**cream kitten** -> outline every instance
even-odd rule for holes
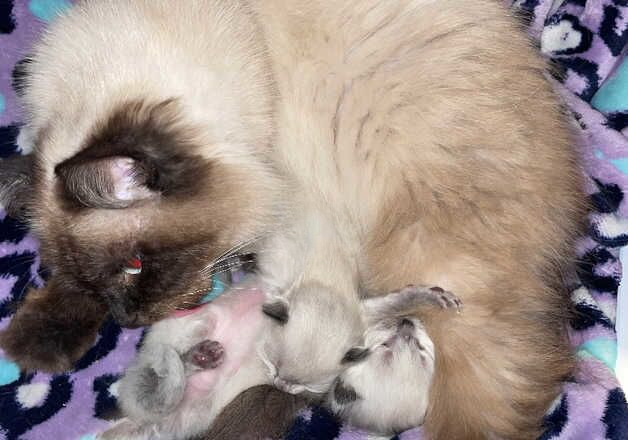
[[[421,320],[421,312],[436,312],[440,309],[461,310],[461,302],[456,296],[437,287],[408,286],[399,292],[364,301],[367,328],[364,337],[364,347],[357,348],[348,354],[352,361],[337,379],[328,396],[328,403],[332,411],[353,426],[381,434],[394,434],[423,424],[429,403],[430,388],[437,363],[435,346]],[[439,313],[441,320],[448,320],[449,316]]]
[[[274,319],[275,324],[270,326],[266,340],[260,351],[273,384],[278,388],[292,394],[299,394],[305,392],[322,395],[328,391],[334,380],[342,370],[344,357],[351,348],[361,343],[364,326],[360,315],[359,300],[355,291],[350,295],[339,293],[335,288],[314,283],[296,285],[286,298],[276,298],[263,305],[264,313]]]

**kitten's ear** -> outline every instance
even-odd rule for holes
[[[282,325],[286,324],[289,318],[289,307],[287,302],[284,298],[277,297],[266,303],[262,305],[262,310],[264,314],[273,319]]]
[[[30,202],[32,181],[32,155],[15,155],[0,161],[0,201],[9,215],[15,218],[24,216],[25,209]]]
[[[356,391],[352,386],[347,384],[340,379],[336,381],[336,382],[333,388],[332,397],[335,403],[342,406],[352,403],[361,398]]]
[[[365,347],[354,347],[347,351],[341,361],[341,364],[349,364],[358,362],[364,360],[370,354],[370,350]]]
[[[119,156],[82,160],[80,154],[59,164],[55,169],[55,173],[59,178],[63,188],[63,195],[70,200],[84,207],[108,209],[126,208],[140,201],[157,197],[158,193],[149,189],[146,185],[152,177],[152,170],[148,166],[129,157]]]

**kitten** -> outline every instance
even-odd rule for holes
[[[42,243],[42,258],[53,272],[49,284],[40,292],[31,292],[0,340],[9,355],[28,368],[64,369],[88,348],[103,317],[111,311],[125,325],[148,324],[196,301],[210,282],[204,269],[221,270],[222,257],[246,248],[275,262],[277,285],[290,285],[295,279],[282,269],[303,257],[272,238],[297,222],[320,214],[329,221],[335,242],[329,244],[343,264],[328,275],[321,270],[315,274],[327,286],[355,284],[369,297],[405,284],[439,285],[460,296],[468,312],[446,324],[426,318],[424,325],[436,346],[439,363],[432,380],[424,430],[430,438],[490,438],[527,439],[539,436],[543,414],[560,391],[560,383],[572,373],[573,358],[564,329],[570,303],[560,284],[585,209],[569,125],[545,76],[546,68],[504,4],[491,0],[349,0],[341,3],[330,0],[201,0],[174,7],[166,0],[130,0],[116,2],[83,1],[56,22],[35,49],[24,90],[27,136],[35,141],[30,220]],[[121,268],[139,253],[143,259],[143,271],[130,280]],[[317,256],[303,242],[308,258]]]
[[[290,426],[296,414],[307,406],[310,401],[301,397],[283,392],[269,385],[259,385],[244,391],[226,406],[213,422],[211,428],[199,438],[210,440],[276,440],[281,439]]]
[[[456,296],[437,287],[426,287],[408,286],[399,292],[364,301],[367,326],[364,346],[347,353],[353,362],[339,376],[328,396],[328,404],[333,412],[353,426],[376,433],[391,435],[423,424],[428,405],[428,398],[433,375],[439,361],[435,356],[435,348],[420,318],[426,313],[434,313],[442,320],[454,319],[437,311],[446,309],[460,311],[462,303]]]
[[[308,393],[322,395],[328,391],[334,380],[343,369],[342,360],[346,353],[354,346],[360,344],[364,327],[360,314],[360,304],[356,293],[349,295],[339,293],[335,288],[315,283],[300,283],[292,289],[286,298],[276,298],[264,304],[263,309],[264,313],[276,322],[269,329],[260,353],[268,369],[268,374],[277,388],[292,394]]]
[[[323,286],[303,284],[295,287],[290,295],[291,305],[289,319],[277,305],[286,306],[284,302],[267,302],[266,287],[261,279],[253,277],[243,284],[233,288],[210,303],[156,323],[149,332],[136,359],[119,382],[119,404],[125,419],[102,435],[102,439],[125,438],[187,438],[204,432],[227,404],[251,386],[273,384],[290,393],[306,395],[308,401],[321,400],[328,391],[334,379],[351,361],[347,359],[347,351],[361,339],[363,328],[360,314],[353,323],[344,313],[351,310],[340,308],[332,293],[326,294]],[[285,326],[285,331],[277,332],[277,325]],[[320,316],[327,316],[329,320],[321,320]],[[287,384],[287,376],[293,381]]]
[[[257,339],[265,330],[266,320],[261,312],[261,306],[265,298],[265,293],[249,282],[223,294],[213,301],[194,310],[161,321],[153,326],[146,337],[136,359],[120,380],[118,401],[125,418],[101,435],[101,439],[150,439],[154,438],[173,439],[184,439],[199,435],[206,431],[216,416],[240,393],[251,387],[268,383],[265,367],[256,352]]]

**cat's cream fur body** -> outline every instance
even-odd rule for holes
[[[328,208],[351,244],[356,238],[362,247],[347,246],[345,251],[360,263],[361,281],[367,292],[385,292],[410,282],[438,285],[457,293],[467,305],[465,313],[443,326],[433,322],[428,329],[437,348],[436,367],[425,428],[434,438],[467,439],[496,435],[509,438],[532,438],[540,430],[540,419],[559,390],[559,382],[570,372],[572,360],[562,328],[568,307],[565,295],[557,289],[556,271],[566,261],[581,212],[582,200],[569,129],[543,73],[545,68],[513,20],[496,2],[426,1],[348,1],[341,6],[324,1],[300,2],[264,1],[259,6],[273,59],[281,98],[278,119],[277,159],[300,184],[307,200]]]
[[[544,74],[545,66],[501,3],[489,0],[402,0],[397,2],[312,0],[190,1],[175,7],[166,0],[138,0],[115,2],[87,2],[59,21],[37,50],[25,99],[31,138],[35,140],[41,170],[33,222],[39,235],[48,238],[67,226],[68,234],[98,243],[133,242],[136,233],[192,237],[207,227],[216,232],[214,257],[234,244],[285,229],[276,218],[295,219],[316,214],[332,225],[339,257],[356,273],[324,270],[330,264],[325,252],[297,255],[270,245],[276,239],[256,241],[253,247],[281,266],[281,255],[291,263],[301,257],[332,286],[339,279],[358,280],[366,294],[390,291],[407,283],[438,285],[459,294],[467,311],[444,326],[437,320],[425,324],[438,352],[425,429],[434,438],[450,439],[498,437],[530,439],[539,432],[541,417],[559,391],[560,381],[571,372],[572,358],[562,330],[568,299],[558,291],[558,273],[568,259],[581,211],[580,184],[568,127]],[[207,191],[205,203],[183,204],[160,199],[126,210],[92,210],[68,219],[53,196],[53,166],[80,150],[82,140],[124,100],[177,98],[179,118],[192,128],[199,153],[210,160],[223,185]],[[297,275],[286,271],[284,285]],[[151,210],[162,202],[159,217]]]

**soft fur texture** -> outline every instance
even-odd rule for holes
[[[272,440],[281,439],[298,411],[304,409],[308,402],[305,398],[283,392],[269,385],[260,385],[248,389],[240,394],[226,406],[214,421],[209,431],[202,436],[202,440]]]
[[[150,322],[189,302],[191,293],[207,283],[202,268],[230,249],[249,244],[262,255],[276,252],[290,262],[301,257],[257,238],[283,228],[277,216],[297,222],[316,213],[330,224],[349,273],[335,270],[330,279],[357,280],[368,296],[406,284],[434,284],[456,292],[466,304],[466,314],[450,322],[425,322],[439,352],[424,429],[433,438],[530,438],[540,432],[540,420],[573,365],[563,329],[568,304],[558,285],[582,214],[579,175],[571,149],[569,131],[544,75],[544,68],[513,19],[498,2],[462,0],[379,2],[375,0],[311,1],[192,2],[174,12],[161,0],[115,3],[85,2],[56,23],[33,55],[25,101],[35,146],[34,201],[31,211],[32,224],[42,240],[42,252],[53,271],[52,282],[38,295],[30,295],[1,339],[8,353],[27,367],[66,369],[77,353],[54,353],[53,346],[69,347],[72,327],[83,325],[81,348],[87,346],[107,308],[119,303],[126,325]],[[131,144],[141,146],[135,159],[118,136],[107,140],[117,148],[106,150],[147,164],[159,175],[176,175],[163,164],[162,138],[188,163],[207,162],[191,192],[169,192],[172,187],[147,186],[157,197],[142,198],[126,209],[100,209],[89,205],[67,206],[66,199],[79,199],[54,171],[59,164],[96,145],[113,121],[123,121],[124,133],[144,133]],[[127,250],[144,253],[147,269],[136,286],[122,289],[115,269],[130,256],[117,254],[121,242]],[[90,305],[91,315],[43,314],[62,291],[71,309]],[[325,259],[305,250],[308,265],[325,268]],[[43,338],[54,322],[61,342]],[[96,267],[106,277],[92,278]]]
[[[366,300],[364,306],[367,327],[365,333],[365,347],[338,378],[327,398],[333,412],[353,426],[377,433],[392,435],[422,424],[429,404],[428,399],[435,366],[435,347],[422,322],[426,314],[435,314],[439,320],[448,320],[449,316],[437,310],[444,309],[460,311],[462,305],[456,296],[438,287],[426,287],[408,286],[399,292]]]
[[[265,384],[270,381],[263,363],[257,354],[258,339],[269,322],[262,314],[261,307],[265,297],[263,292],[248,285],[248,287],[235,288],[199,310],[184,316],[165,319],[153,326],[146,338],[136,360],[130,367],[120,382],[119,402],[125,418],[100,436],[101,439],[185,439],[203,434],[209,427],[216,416],[237,396],[250,387]],[[218,343],[225,352],[219,356],[220,361],[200,369],[193,356],[198,355],[198,345],[207,341]]]

